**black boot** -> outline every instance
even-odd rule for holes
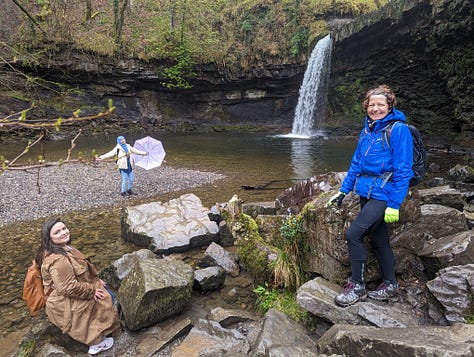
[[[135,194],[136,193],[132,192],[132,191],[130,188],[127,192],[128,195],[131,196]]]
[[[127,194],[127,192],[121,192],[121,196],[125,197]]]

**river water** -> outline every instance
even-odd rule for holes
[[[260,133],[256,134],[242,133],[179,134],[148,133],[146,134],[161,140],[166,151],[166,165],[220,173],[226,175],[225,179],[189,191],[200,197],[204,205],[209,208],[216,202],[227,202],[235,193],[246,202],[273,201],[281,192],[299,181],[315,175],[331,171],[346,171],[356,144],[355,140],[312,138],[307,139],[291,138]],[[1,254],[0,277],[1,298],[0,303],[0,342],[11,340],[11,335],[16,331],[29,325],[31,320],[21,298],[22,284],[25,272],[38,247],[40,227],[44,220],[24,222],[2,227],[0,238]],[[99,269],[103,268],[126,253],[139,249],[122,241],[120,234],[120,208],[112,208],[78,212],[61,215],[70,227],[75,246],[88,255]],[[82,136],[78,138],[74,153],[81,151],[86,156],[90,156],[93,148],[99,153],[109,151],[114,145],[117,136],[102,134]],[[69,140],[46,142],[44,150],[47,154],[47,162],[65,157],[71,142]],[[24,143],[0,144],[0,154],[11,160],[24,149]],[[145,135],[136,133],[123,133],[130,144]],[[173,199],[188,191],[173,193],[158,199],[162,201]],[[29,157],[35,157],[41,152],[36,148],[29,152]],[[241,186],[259,188],[249,190]]]

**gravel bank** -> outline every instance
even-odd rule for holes
[[[70,164],[59,167],[46,167],[40,169],[39,174],[37,168],[26,171],[7,171],[0,175],[0,227],[20,221],[26,221],[63,213],[80,210],[85,210],[103,206],[124,205],[129,198],[120,196],[120,176],[112,162],[102,162],[94,165],[76,164]],[[147,171],[137,167],[135,171],[134,198],[144,198],[209,184],[226,176],[220,174],[170,167],[165,164],[158,168]]]

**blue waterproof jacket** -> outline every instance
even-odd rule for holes
[[[413,155],[413,145],[412,138],[409,128],[405,125],[406,119],[403,113],[394,108],[385,118],[375,121],[373,128],[369,129],[367,116],[365,120],[365,126],[359,137],[357,146],[352,158],[346,177],[343,182],[340,191],[346,194],[353,191],[360,196],[385,201],[388,207],[399,209],[408,191],[409,182],[413,175],[412,167]],[[400,121],[404,123],[395,123],[391,130],[390,141],[388,145],[383,129],[393,121]]]

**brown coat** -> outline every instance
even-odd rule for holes
[[[99,343],[103,337],[115,331],[120,325],[117,312],[108,293],[104,300],[94,301],[95,288],[101,288],[105,291],[95,268],[78,249],[69,247],[67,256],[59,254],[51,254],[44,258],[41,268],[45,292],[52,285],[54,289],[46,301],[46,313],[50,322],[60,328],[62,332],[68,334],[74,339],[85,344],[90,345]]]

